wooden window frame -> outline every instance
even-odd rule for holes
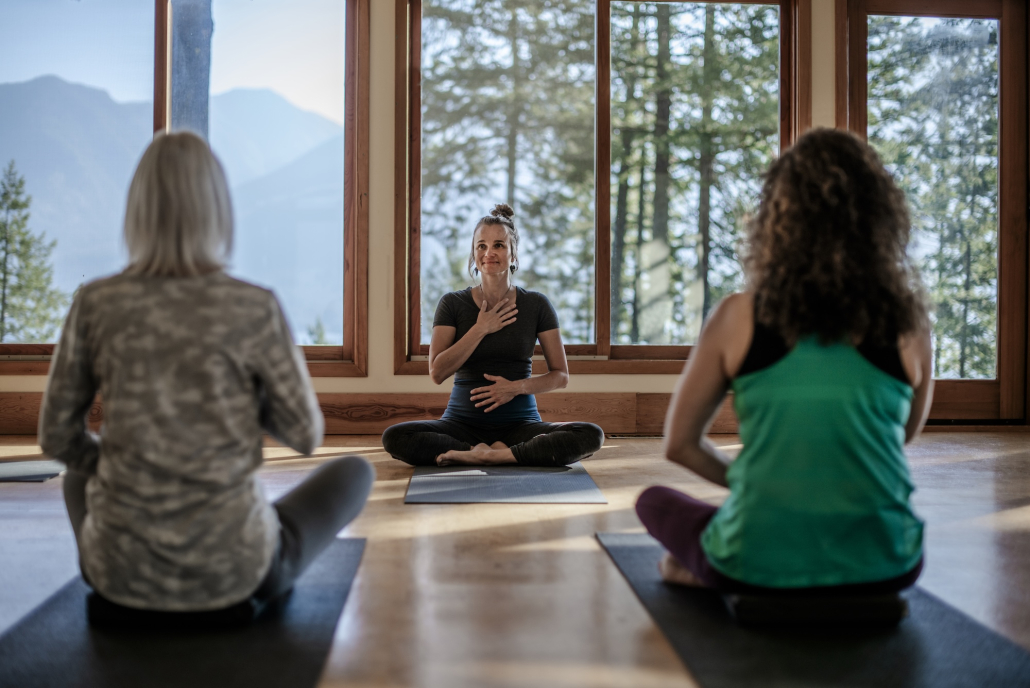
[[[876,15],[983,18],[999,20],[999,68],[1000,72],[999,135],[999,230],[997,376],[994,380],[937,380],[930,421],[970,421],[1007,424],[1027,422],[1026,399],[1030,384],[1027,342],[1028,308],[1027,294],[1028,274],[1028,166],[1030,159],[1028,154],[1027,49],[1028,16],[1026,0],[836,0],[836,125],[867,137],[867,16]]]
[[[320,377],[367,377],[368,307],[368,207],[369,45],[369,13],[371,0],[343,0],[346,7],[344,205],[345,210],[344,225],[344,341],[342,346],[303,346],[310,375]],[[171,9],[170,0],[155,0],[155,39],[153,124],[155,133],[166,129],[170,119]],[[0,344],[0,375],[47,375],[55,344]]]
[[[421,36],[422,0],[395,0],[395,179],[394,302],[394,368],[396,374],[428,375],[428,346],[421,342],[420,274],[421,106]],[[571,373],[583,374],[679,374],[693,347],[689,346],[612,345],[611,340],[610,307],[611,213],[610,0],[595,0],[595,268],[595,344],[565,344]],[[779,4],[780,12],[780,146],[786,147],[811,125],[811,0],[734,0],[741,4]],[[544,362],[536,359],[533,372],[547,372]],[[673,2],[689,2],[695,0],[658,0]]]

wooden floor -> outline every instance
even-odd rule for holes
[[[375,465],[378,480],[366,509],[344,534],[369,539],[365,556],[339,625],[321,685],[358,687],[443,686],[570,686],[608,687],[693,686],[694,682],[593,537],[595,531],[643,531],[631,507],[645,486],[661,482],[717,504],[725,494],[659,458],[659,440],[609,438],[602,451],[584,463],[610,502],[606,505],[403,505],[403,497],[411,469],[382,453],[377,437],[331,437],[312,459],[269,446],[262,475],[271,498],[282,494],[327,456],[364,453]],[[909,448],[918,512],[928,521],[926,567],[920,585],[1030,650],[1030,433],[941,433],[925,435]],[[41,484],[0,484],[0,632],[75,574],[74,552],[60,499],[60,479]],[[0,460],[38,457],[32,438],[1,438]],[[737,439],[722,435],[715,440],[734,449]]]

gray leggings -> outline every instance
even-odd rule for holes
[[[375,477],[374,470],[363,457],[351,456],[331,460],[317,468],[296,487],[273,504],[281,524],[279,545],[267,575],[253,595],[256,601],[264,603],[288,592],[302,573],[333,540],[338,532],[359,514],[366,501]],[[77,542],[87,512],[85,500],[86,474],[70,470],[64,474],[64,498]]]
[[[553,467],[569,465],[598,451],[604,443],[604,432],[599,426],[584,422],[551,423],[545,422],[520,422],[498,425],[477,425],[460,421],[443,419],[431,421],[413,421],[396,424],[385,431],[382,438],[384,449],[395,458],[415,466],[436,466],[436,456],[451,450],[466,451],[478,443],[492,444],[499,441],[510,448],[517,462],[522,465]]]

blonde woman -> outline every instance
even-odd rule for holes
[[[271,292],[229,277],[223,269],[232,246],[233,224],[229,193],[222,168],[204,141],[190,133],[158,135],[142,157],[130,186],[124,228],[130,263],[123,273],[84,285],[75,296],[53,358],[39,426],[40,443],[47,454],[69,465],[64,480],[65,499],[78,546],[83,576],[103,599],[117,606],[160,612],[240,611],[244,618],[256,616],[266,603],[288,591],[302,571],[362,509],[374,476],[369,464],[357,456],[327,462],[275,504],[269,504],[255,475],[261,464],[263,430],[299,452],[309,454],[322,440],[323,420],[299,349],[295,346],[278,301]],[[99,391],[106,414],[99,438],[87,429],[84,416]]]

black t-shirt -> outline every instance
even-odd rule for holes
[[[539,333],[559,328],[557,314],[547,298],[542,294],[516,287],[516,322],[486,336],[455,374],[455,384],[479,384],[485,381],[484,373],[503,377],[510,380],[518,380],[530,377],[532,369],[532,357]],[[471,287],[461,291],[445,294],[439,302],[434,319],[434,326],[456,327],[455,342],[461,339],[477,322],[479,312],[471,293]]]

